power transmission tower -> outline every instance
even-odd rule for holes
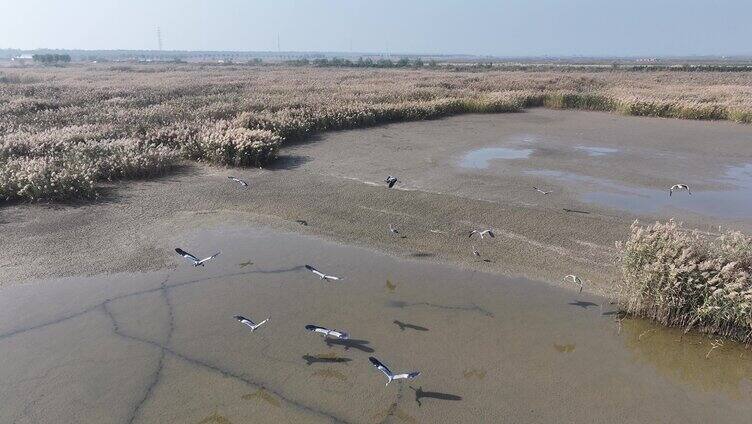
[[[159,51],[162,51],[162,42],[161,31],[159,27],[160,26],[157,26],[156,31],[157,34],[158,48]]]

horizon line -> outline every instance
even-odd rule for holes
[[[405,52],[381,51],[357,51],[321,50],[288,50],[284,51],[266,50],[185,50],[131,49],[127,48],[107,49],[61,48],[52,48],[48,47],[29,49],[10,47],[0,47],[0,51],[15,51],[24,52],[47,51],[90,52],[140,52],[152,54],[179,54],[202,53],[227,53],[276,55],[291,54],[304,55],[308,54],[354,56],[362,55],[385,56],[462,57],[497,59],[555,59],[570,58],[593,59],[630,59],[639,58],[662,59],[693,58],[752,58],[752,53],[723,53],[705,54],[699,53],[683,54],[550,54],[509,55],[497,54],[447,53]]]

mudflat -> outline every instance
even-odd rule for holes
[[[752,227],[751,188],[752,176],[752,128],[741,124],[629,117],[606,113],[533,109],[520,114],[464,115],[433,121],[406,123],[323,134],[308,142],[287,145],[273,169],[230,169],[191,164],[159,180],[112,183],[97,201],[74,204],[24,204],[0,208],[0,280],[4,286],[45,277],[161,269],[171,265],[170,254],[181,231],[234,220],[322,236],[345,243],[375,248],[392,254],[512,276],[522,276],[558,284],[565,274],[579,274],[588,282],[586,290],[598,293],[616,278],[614,242],[624,239],[632,222],[676,218],[688,227],[716,233],[721,226],[749,231]],[[497,233],[493,242],[466,237],[471,229],[493,227]],[[668,186],[687,182],[693,191],[669,195]],[[394,189],[387,189],[383,179],[390,174],[401,179]],[[247,180],[251,186],[243,188],[226,178],[230,174]],[[387,230],[390,223],[406,237],[395,237]],[[471,254],[474,246],[482,254],[480,259]],[[545,195],[533,190],[534,186],[551,193]]]

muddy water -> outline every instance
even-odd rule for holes
[[[244,228],[219,228],[185,235],[183,248],[201,255],[221,249],[223,254],[203,268],[193,268],[174,257],[177,269],[159,272],[71,278],[12,287],[0,290],[0,422],[35,423],[110,423],[169,422],[192,423],[303,422],[626,422],[703,423],[747,422],[752,413],[752,369],[748,352],[730,343],[720,344],[706,337],[657,328],[640,320],[617,323],[609,305],[602,299],[525,280],[508,279],[437,265],[396,259],[367,250],[325,242],[315,238]],[[421,370],[415,381],[390,383],[368,363],[372,354],[397,371]],[[303,330],[306,323],[327,326],[350,332],[351,341],[326,341]],[[232,318],[236,313],[260,320],[271,314],[271,320],[253,334]],[[301,267],[307,263],[345,278],[339,282],[322,282]]]

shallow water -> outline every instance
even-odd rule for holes
[[[526,159],[533,153],[533,149],[521,148],[491,147],[474,150],[466,153],[460,161],[460,166],[466,168],[484,169],[489,167],[492,160],[507,159]]]
[[[577,183],[583,190],[580,200],[616,209],[627,210],[634,213],[669,213],[673,210],[682,210],[708,216],[726,218],[752,218],[752,163],[738,166],[729,166],[722,177],[714,182],[727,187],[719,190],[704,190],[692,189],[692,196],[685,192],[675,192],[671,197],[667,189],[655,189],[626,185],[612,180],[596,178],[574,173],[545,170],[531,170],[525,172],[531,175],[538,175],[569,183]]]
[[[539,120],[511,119],[482,131],[482,122],[475,122],[467,138],[475,138],[473,143],[456,153],[453,162],[455,167],[474,170],[470,175],[479,176],[472,186],[475,194],[493,200],[517,197],[528,203],[524,195],[500,196],[487,195],[478,189],[501,180],[491,192],[529,185],[514,179],[519,175],[532,175],[548,178],[549,182],[537,180],[532,185],[552,188],[557,200],[565,200],[564,196],[597,206],[638,214],[654,215],[658,220],[674,217],[680,220],[707,217],[721,221],[748,222],[752,215],[752,164],[749,152],[749,141],[752,137],[747,126],[729,126],[669,121],[643,120],[612,116],[606,119],[600,114],[575,114],[548,112],[540,112]],[[677,183],[690,184],[693,195],[683,192],[668,196],[668,187]]]
[[[599,156],[604,156],[612,154],[619,152],[619,149],[606,147],[590,146],[575,146],[576,149],[581,150],[585,152],[590,156],[598,157]]]
[[[192,268],[173,253],[177,270],[62,279],[1,289],[0,298],[0,422],[39,423],[77,422],[86,423],[165,422],[207,423],[280,422],[716,422],[744,422],[752,413],[752,369],[747,351],[729,342],[712,349],[711,338],[656,327],[646,322],[627,320],[618,325],[611,307],[600,298],[521,279],[510,279],[438,265],[392,258],[369,250],[326,242],[316,238],[245,228],[219,228],[186,235],[184,249],[202,254],[221,248],[224,253],[204,268]],[[419,370],[423,373],[414,381],[389,384],[367,360],[373,354],[397,371]],[[327,341],[302,329],[307,323],[328,326],[350,332],[351,341]],[[238,313],[259,320],[271,315],[271,321],[253,333],[231,318]],[[339,282],[323,282],[301,267],[307,263],[345,278]]]

